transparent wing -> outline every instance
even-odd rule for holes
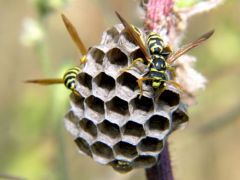
[[[144,43],[139,35],[129,23],[117,12],[115,12],[117,16],[125,28],[127,32],[128,32],[131,37],[140,48],[144,55],[147,61],[150,61],[151,58],[146,48],[145,43]]]
[[[178,58],[193,48],[199,45],[203,42],[207,40],[207,39],[211,37],[214,32],[214,30],[212,30],[204,34],[197,39],[195,41],[191,42],[190,43],[185,45],[176,52],[171,55],[167,60],[167,63],[170,64],[171,64]]]
[[[82,55],[86,55],[87,53],[86,47],[85,47],[76,30],[76,29],[67,17],[63,14],[61,15],[62,17],[62,19],[71,37],[77,46],[80,51]]]
[[[50,85],[59,84],[63,84],[64,82],[64,80],[62,79],[34,79],[32,80],[26,80],[25,83],[31,83],[45,85]]]

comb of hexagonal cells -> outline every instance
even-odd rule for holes
[[[65,124],[66,128],[73,136],[80,152],[85,155],[89,156],[99,163],[112,166],[116,170],[120,172],[127,172],[135,168],[148,168],[154,165],[157,161],[159,155],[163,149],[168,135],[173,131],[183,126],[188,121],[188,117],[186,113],[186,107],[181,103],[179,90],[169,84],[161,95],[157,96],[157,94],[150,85],[143,83],[143,96],[139,99],[140,91],[137,82],[147,71],[147,66],[140,62],[127,71],[122,70],[131,64],[132,60],[138,57],[144,57],[141,51],[121,25],[118,24],[103,33],[101,44],[91,48],[88,52],[87,57],[87,62],[80,73],[77,77],[77,85],[76,90],[82,95],[80,97],[74,94],[71,95],[71,108],[65,117]],[[146,35],[139,29],[143,36]]]

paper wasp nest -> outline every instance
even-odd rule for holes
[[[143,84],[144,94],[139,100],[139,89],[136,80],[144,75],[147,69],[146,65],[140,63],[126,72],[121,72],[121,69],[130,65],[132,60],[138,57],[144,57],[139,49],[124,30],[123,25],[117,25],[104,32],[100,45],[92,47],[87,54],[87,62],[81,72],[77,77],[77,90],[82,96],[71,95],[71,108],[65,117],[65,125],[67,129],[72,135],[81,153],[91,157],[96,161],[102,164],[110,165],[116,170],[120,172],[127,172],[135,168],[147,168],[153,166],[157,161],[159,155],[163,149],[167,136],[173,131],[185,124],[188,120],[184,105],[180,101],[180,95],[177,89],[172,86],[168,86],[166,90],[162,93],[158,100],[154,99],[155,96],[151,86]]]

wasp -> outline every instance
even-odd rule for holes
[[[175,52],[174,53],[169,45],[164,45],[163,39],[157,33],[153,32],[148,32],[148,34],[145,42],[140,32],[134,26],[129,24],[118,12],[115,13],[125,28],[127,32],[139,47],[143,54],[145,58],[137,58],[133,60],[130,66],[124,69],[124,71],[127,71],[139,61],[147,65],[148,69],[147,73],[137,80],[138,85],[140,90],[140,99],[143,93],[142,85],[143,81],[148,81],[154,90],[160,89],[159,93],[159,97],[166,88],[167,84],[171,84],[175,86],[178,90],[183,90],[180,84],[175,81],[176,74],[175,73],[175,68],[171,66],[173,62],[181,56],[193,48],[199,45],[206,40],[211,37],[215,30],[212,30],[202,35],[195,40],[185,45]],[[168,76],[167,71],[170,71],[173,78],[169,80]]]
[[[64,84],[67,89],[71,90],[74,94],[79,95],[81,95],[74,89],[76,88],[76,84],[75,84],[77,73],[78,75],[80,71],[80,67],[76,66],[66,70],[62,78],[41,79],[36,79],[24,81],[27,83],[32,83],[44,85],[45,85]],[[86,57],[87,51],[74,26],[67,17],[63,14],[61,16],[65,26],[72,39],[80,51],[80,52],[82,55],[82,57],[80,59],[80,65],[83,64],[85,64],[87,60]]]

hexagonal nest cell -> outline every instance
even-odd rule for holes
[[[120,67],[127,66],[128,62],[128,58],[125,53],[124,53],[118,48],[114,48],[112,49],[107,53],[107,57],[110,63],[112,64]]]
[[[117,81],[120,85],[121,86],[125,87],[132,91],[134,91],[138,88],[137,79],[135,76],[127,72],[122,73],[118,78]]]
[[[137,48],[139,49],[134,50],[136,51],[131,52],[130,56],[132,60],[133,61],[138,58],[142,58],[146,66],[147,64],[146,65],[147,60],[146,62],[146,56],[145,58],[143,51],[142,53],[141,49]]]
[[[140,151],[145,152],[158,152],[162,150],[163,148],[163,141],[155,138],[149,137],[145,137],[147,138],[142,139],[138,146]]]
[[[127,142],[126,142],[120,141],[122,142],[118,142],[114,147],[115,154],[118,156],[123,156],[129,158],[133,158],[137,156],[138,154],[137,150],[135,146]]]
[[[116,27],[111,28],[107,30],[103,33],[101,44],[106,44],[117,43],[119,38],[119,31],[120,27],[116,25]],[[123,29],[122,25],[121,28],[122,29]]]
[[[118,114],[120,114],[124,116],[128,115],[129,114],[128,107],[128,102],[125,101],[116,96],[116,97],[113,98],[113,99],[106,103],[106,105],[109,110]]]
[[[187,123],[188,123],[189,119],[188,115],[187,114],[185,109],[183,108],[181,108],[181,104],[180,103],[180,107],[173,112],[172,117],[173,120],[172,131],[182,128],[184,128]]]
[[[131,104],[133,105],[133,109],[135,110],[139,110],[147,112],[149,112],[153,111],[154,107],[153,100],[150,98],[143,96],[140,98],[139,99],[139,94],[137,97],[132,100]]]
[[[97,135],[97,128],[95,124],[90,120],[86,118],[83,118],[79,123],[79,124],[82,129],[83,130],[88,133],[94,137],[98,136]]]
[[[104,52],[98,48],[94,47],[92,48],[91,48],[88,54],[88,56],[89,56],[94,60],[95,60],[96,63],[100,65],[102,65],[104,56]]]
[[[81,93],[79,92],[82,96],[86,96],[90,94],[90,92],[92,89],[92,78],[89,74],[85,73],[81,72],[83,73],[78,74],[76,78],[76,80],[77,88],[75,89],[79,89],[81,92]]]
[[[79,148],[81,152],[89,156],[92,156],[92,151],[91,153],[90,147],[86,140],[83,138],[79,137],[75,139],[75,142]]]
[[[100,157],[103,158],[111,160],[113,157],[113,153],[112,148],[105,144],[105,143],[98,141],[100,142],[95,142],[91,147],[92,151],[95,155]]]
[[[105,110],[104,109],[104,102],[100,99],[92,95],[90,96],[89,97],[85,99],[85,114],[87,114],[89,118],[90,116],[94,122],[98,122],[102,120],[104,117]]]
[[[94,92],[95,90],[94,94],[96,94],[103,98],[108,98],[112,93],[110,92],[114,91],[115,87],[115,81],[111,76],[107,75],[103,72],[102,72],[96,76],[93,80],[94,85],[95,84],[94,88],[95,86]]]
[[[123,127],[123,135],[126,136],[133,136],[139,138],[143,137],[145,135],[145,131],[142,124],[138,124],[138,123],[132,121],[128,121]]]
[[[120,172],[127,172],[135,168],[147,168],[152,166],[157,162],[157,158],[163,149],[165,141],[171,131],[183,126],[189,120],[186,112],[180,101],[180,96],[177,88],[171,85],[167,86],[166,90],[156,99],[158,91],[154,92],[151,86],[144,83],[143,88],[144,92],[143,96],[139,99],[139,88],[137,83],[137,79],[143,76],[148,67],[140,62],[132,68],[124,72],[120,70],[129,66],[133,60],[139,57],[145,58],[143,54],[139,48],[124,29],[122,25],[117,25],[103,33],[103,38],[100,45],[95,46],[88,51],[87,56],[87,61],[81,72],[77,75],[76,84],[76,89],[81,95],[80,97],[73,94],[71,96],[71,109],[65,117],[65,121],[66,129],[72,134],[81,153],[91,157],[96,161],[102,164],[107,164],[111,166],[116,170]]]
[[[166,90],[162,92],[162,93],[156,101],[161,101],[172,107],[173,106],[175,106],[179,104],[180,102],[180,96],[178,92],[167,89]]]
[[[157,162],[157,158],[153,156],[147,155],[143,155],[138,157],[135,159],[134,158],[133,165],[135,168],[148,168],[152,166]]]
[[[146,124],[149,130],[152,131],[158,131],[160,134],[164,132],[165,131],[170,129],[170,125],[169,120],[165,117],[159,115],[155,115],[153,116],[148,120]]]
[[[120,129],[118,125],[110,122],[111,121],[105,120],[103,122],[98,125],[99,130],[104,134],[105,134],[110,137],[114,139],[116,138],[120,138]]]
[[[127,32],[124,30],[120,35],[119,45],[120,44],[124,46],[124,48],[131,50],[129,51],[134,51],[137,47],[138,49],[138,47],[135,41],[129,36],[128,32]]]

